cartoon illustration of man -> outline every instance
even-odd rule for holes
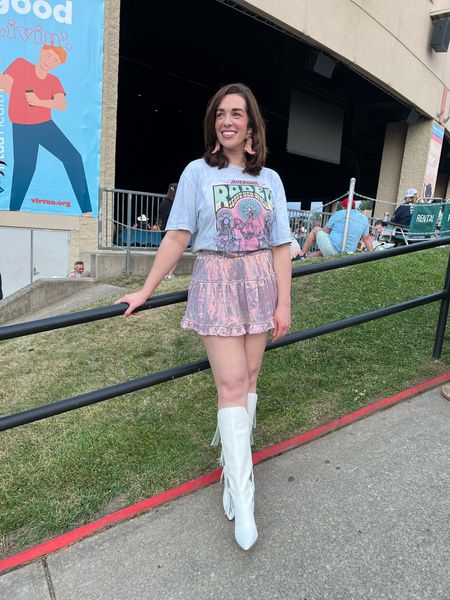
[[[40,53],[39,62],[35,65],[22,58],[16,58],[0,77],[0,90],[10,94],[8,115],[12,124],[14,155],[14,160],[10,204],[10,211],[19,211],[31,182],[36,168],[39,146],[43,147],[63,163],[82,213],[89,217],[92,209],[82,158],[78,151],[54,122],[51,115],[51,110],[65,110],[67,106],[65,92],[59,79],[48,72],[66,61],[67,53],[61,46],[44,45]]]

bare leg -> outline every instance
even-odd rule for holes
[[[218,409],[236,406],[241,406],[247,408],[247,395],[249,388],[249,381],[247,365],[247,360],[245,348],[245,336],[228,337],[214,336],[201,336],[205,346],[213,375],[218,395]]]
[[[308,251],[314,244],[316,240],[316,236],[318,231],[320,231],[321,227],[315,226],[311,231],[306,238],[300,253],[301,256],[304,256]]]
[[[261,367],[265,348],[267,342],[268,332],[258,334],[249,334],[244,336],[245,351],[247,362],[248,382],[249,380],[248,393],[256,393],[257,381]]]

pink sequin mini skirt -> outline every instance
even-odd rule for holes
[[[185,329],[192,329],[201,335],[228,336],[263,333],[274,328],[273,318],[277,300],[277,290],[272,251],[268,249],[249,252],[238,255],[229,255],[221,252],[201,251],[195,261],[189,290],[186,311],[180,326]]]

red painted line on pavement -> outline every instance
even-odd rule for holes
[[[450,372],[446,372],[438,377],[428,380],[392,396],[388,397],[343,416],[331,422],[300,435],[262,450],[253,455],[253,463],[257,464],[262,461],[286,451],[304,444],[323,436],[332,431],[356,421],[372,413],[393,405],[404,400],[409,399],[428,389],[436,387],[444,383],[450,379]]]
[[[27,550],[0,561],[0,572],[15,567],[21,566],[40,557],[47,555],[81,540],[86,537],[112,524],[128,519],[165,503],[173,499],[188,493],[207,486],[219,480],[222,469],[220,468],[197,479],[185,483],[179,486],[140,502],[106,516],[93,522],[35,546]]]
[[[166,503],[171,500],[219,481],[222,469],[217,469],[210,473],[106,516],[93,522],[35,546],[27,550],[0,561],[0,572],[24,565],[38,558],[52,553],[79,541],[108,526],[131,518],[139,514]],[[424,391],[442,384],[450,380],[450,371],[439,376],[343,416],[331,422],[295,437],[262,450],[253,455],[253,463],[257,464],[271,457],[276,456],[288,450],[305,444],[377,411],[411,398]]]

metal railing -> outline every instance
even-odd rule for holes
[[[73,410],[181,377],[208,369],[209,361],[205,359],[104,388],[0,418],[0,432]],[[449,256],[443,290],[421,297],[306,330],[294,332],[275,342],[269,342],[266,347],[267,351],[316,337],[435,302],[441,302],[433,350],[433,359],[438,360],[441,356],[450,300],[450,258]],[[118,316],[123,314],[128,305],[120,304],[24,323],[0,327],[0,341]],[[293,277],[303,277],[316,273],[328,271],[379,260],[386,260],[392,257],[450,244],[450,236],[447,237],[395,248],[379,253],[362,254],[302,266],[293,270]],[[187,299],[187,291],[182,291],[151,298],[138,309],[141,311],[182,302]]]
[[[333,212],[338,207],[338,203],[347,197],[349,199],[342,237],[341,248],[342,248],[341,255],[345,254],[350,226],[352,201],[355,200],[359,204],[358,209],[366,214],[370,225],[370,233],[376,237],[374,226],[378,220],[383,220],[388,221],[391,217],[398,205],[397,202],[386,201],[373,198],[355,192],[356,178],[351,178],[348,192],[323,204],[323,211],[288,210],[289,221],[291,230],[301,247],[310,232],[315,226],[324,227],[327,223]],[[416,203],[440,203],[442,207],[450,200],[446,200],[436,197],[421,197],[417,199]],[[376,204],[382,204],[392,212],[385,211],[382,219],[373,215]],[[312,250],[316,250],[317,246],[313,245]],[[370,210],[371,215],[367,215]]]
[[[353,199],[363,198],[355,192],[356,178],[351,178],[348,192],[324,204],[322,211],[288,210],[289,222],[294,236],[302,247],[308,235],[315,226],[324,227],[339,203],[345,198],[349,199],[343,233],[341,246],[342,250],[341,254],[345,254],[351,218],[351,212]],[[373,203],[370,207],[366,205],[366,209],[372,211],[376,199],[370,199]],[[364,197],[366,204],[370,197]],[[317,246],[313,245],[312,250],[316,250]]]
[[[102,250],[122,250],[126,251],[125,275],[131,275],[131,251],[156,251],[162,239],[162,227],[160,209],[163,201],[168,195],[112,188],[99,188],[98,248]],[[356,179],[351,178],[348,191],[324,204],[322,211],[300,210],[289,209],[288,213],[290,226],[294,236],[302,246],[307,236],[315,226],[324,227],[340,201],[347,197],[360,202],[360,210],[372,213],[368,217],[372,227],[374,223],[379,217],[374,217],[373,212],[376,204],[381,204],[391,211],[385,210],[384,214],[386,218],[395,210],[397,203],[362,195],[355,191]],[[346,244],[351,216],[349,203],[342,242],[342,249],[346,248]],[[436,201],[437,199],[418,199],[418,201]]]
[[[162,202],[167,196],[163,194],[158,194],[111,188],[100,188],[99,193],[98,249],[128,249],[139,250],[157,248],[161,240],[161,231],[162,227],[160,209]]]

